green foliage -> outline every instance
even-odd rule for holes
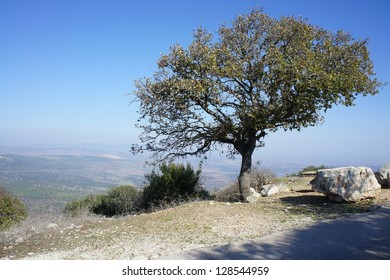
[[[190,165],[185,166],[180,164],[179,165],[173,164],[162,164],[160,167],[160,174],[154,171],[146,176],[148,183],[141,192],[130,186],[121,186],[113,188],[105,194],[93,195],[81,200],[70,202],[65,206],[64,212],[72,215],[76,215],[85,212],[89,212],[110,217],[124,215],[146,211],[150,211],[155,207],[164,206],[168,204],[186,201],[189,199],[205,199],[209,198],[209,194],[204,188],[200,187],[200,182],[201,170],[194,171]]]
[[[72,215],[76,215],[85,212],[89,212],[110,217],[124,215],[134,213],[138,211],[138,205],[139,193],[134,187],[130,186],[120,186],[110,189],[106,194],[96,195],[91,195],[84,199],[67,203],[64,212]]]
[[[111,189],[105,197],[104,203],[106,207],[101,214],[108,213],[113,214],[110,216],[117,215],[123,215],[130,214],[137,211],[137,205],[139,196],[139,192],[134,187],[130,186],[122,186]]]
[[[0,230],[5,230],[27,218],[27,211],[25,205],[16,197],[12,195],[2,188],[0,188]]]
[[[85,212],[93,212],[93,209],[97,208],[101,205],[103,204],[104,196],[105,195],[91,195],[87,197],[86,198],[74,201],[69,202],[65,205],[64,212],[71,215],[75,216]]]
[[[178,150],[184,153],[188,147],[200,147],[199,152],[207,151],[215,141],[233,145],[240,139],[237,135],[248,136],[249,132],[256,135],[260,131],[274,131],[279,128],[292,129],[318,124],[321,112],[339,104],[351,106],[358,94],[366,95],[378,93],[378,88],[383,84],[376,79],[367,47],[368,41],[355,39],[349,33],[342,31],[334,33],[310,24],[302,18],[288,17],[274,19],[256,9],[247,15],[237,17],[231,26],[224,25],[218,30],[219,38],[214,39],[212,34],[203,29],[195,31],[193,41],[187,49],[177,44],[171,48],[168,54],[162,55],[158,63],[159,72],[152,78],[137,81],[136,95],[140,99],[142,118],[150,121],[139,125],[146,130],[141,138],[147,141],[145,146],[140,148],[156,152]],[[213,141],[199,141],[211,137]],[[158,134],[161,138],[156,138],[151,132]],[[193,136],[198,140],[199,146],[194,142]]]
[[[168,204],[179,201],[186,200],[190,198],[200,198],[204,199],[208,197],[208,192],[200,187],[200,179],[201,171],[200,169],[195,172],[192,167],[188,164],[185,166],[181,164],[165,164],[165,163],[160,166],[160,174],[154,171],[146,176],[148,183],[148,185],[143,188],[141,207],[147,210],[154,206],[158,206]]]
[[[308,166],[302,169],[299,173],[299,175],[302,175],[303,172],[317,171],[321,169],[327,169],[332,168],[324,165],[317,166],[311,165],[309,166]]]
[[[294,173],[292,174],[288,174],[287,177],[293,177],[302,176],[304,172],[312,172],[317,171],[321,169],[326,169],[333,168],[325,165],[314,166],[316,165],[311,165],[304,168],[300,171],[299,170],[298,174]]]

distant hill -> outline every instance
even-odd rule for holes
[[[102,156],[70,155],[60,155],[30,156],[10,154],[0,155],[0,186],[4,187],[16,195],[24,199],[29,204],[41,202],[41,204],[53,204],[61,206],[65,202],[83,197],[89,194],[101,192],[110,187],[119,185],[130,184],[136,186],[141,186],[143,182],[145,168],[139,163],[113,157]]]
[[[142,188],[145,179],[144,175],[152,171],[152,167],[145,166],[146,156],[133,156],[123,147],[116,149],[109,149],[70,147],[28,148],[16,148],[0,147],[0,184],[14,194],[20,197],[26,202],[30,209],[43,210],[52,209],[57,212],[68,201],[82,198],[90,194],[95,194],[106,190],[111,187],[130,184],[136,187]],[[224,157],[212,156],[202,165],[203,182],[204,186],[211,191],[225,187],[236,181],[240,165],[240,160],[231,160]],[[296,173],[308,164],[293,162],[268,162],[263,167],[269,169],[278,176]],[[190,163],[196,168],[199,163],[189,158]],[[380,167],[371,167],[375,171]]]

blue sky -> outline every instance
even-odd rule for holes
[[[156,60],[177,42],[185,46],[191,41],[193,30],[201,26],[212,32],[216,31],[221,23],[229,23],[239,14],[248,13],[253,7],[263,7],[265,13],[277,18],[283,15],[300,15],[308,19],[310,23],[335,31],[342,29],[349,32],[356,38],[371,38],[369,47],[377,76],[381,81],[390,81],[390,60],[388,50],[390,43],[390,22],[387,17],[390,12],[390,1],[384,0],[361,1],[355,0],[336,1],[284,0],[216,0],[179,1],[169,0],[118,1],[114,0],[100,1],[38,1],[0,0],[0,146],[69,145],[84,143],[130,145],[137,141],[138,132],[134,127],[137,117],[137,104],[129,105],[130,96],[125,95],[134,91],[134,79],[150,76],[156,69]],[[270,161],[292,161],[334,164],[380,165],[390,160],[389,140],[390,102],[390,86],[386,86],[377,96],[357,99],[355,107],[349,108],[342,107],[334,108],[325,115],[325,124],[305,129],[300,132],[279,132],[266,137],[266,146],[255,153],[255,160]]]

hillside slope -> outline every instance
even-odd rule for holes
[[[170,255],[186,250],[208,246],[224,244],[236,241],[254,239],[302,225],[308,225],[318,220],[342,217],[354,213],[367,212],[378,204],[389,203],[390,199],[390,190],[382,190],[380,198],[356,204],[340,204],[329,202],[325,196],[311,191],[307,187],[298,189],[292,192],[271,197],[262,198],[259,202],[254,204],[226,203],[210,201],[193,202],[152,213],[110,219],[99,217],[82,220],[78,219],[73,225],[70,220],[66,225],[59,225],[23,237],[23,240],[0,241],[0,259],[109,259],[155,259],[165,255]]]

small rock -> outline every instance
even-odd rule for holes
[[[280,193],[285,192],[290,192],[290,188],[285,184],[283,183],[279,183],[281,184],[273,184],[263,185],[260,192],[261,196],[266,196],[266,197]]]
[[[31,256],[36,254],[34,252],[30,252],[26,255]]]
[[[185,251],[196,249],[203,248],[205,247],[205,245],[199,244],[190,244],[183,248],[184,252]]]
[[[257,192],[256,191],[254,188],[250,188],[250,192],[251,194],[245,199],[250,203],[254,203],[258,201],[260,199],[261,195]]]
[[[51,223],[47,225],[47,229],[53,229],[58,228],[58,224],[54,223]]]
[[[24,242],[24,239],[23,238],[19,238],[15,240],[15,243],[20,243]]]
[[[36,233],[37,231],[35,227],[33,225],[30,229],[29,227],[29,232],[32,233]]]

